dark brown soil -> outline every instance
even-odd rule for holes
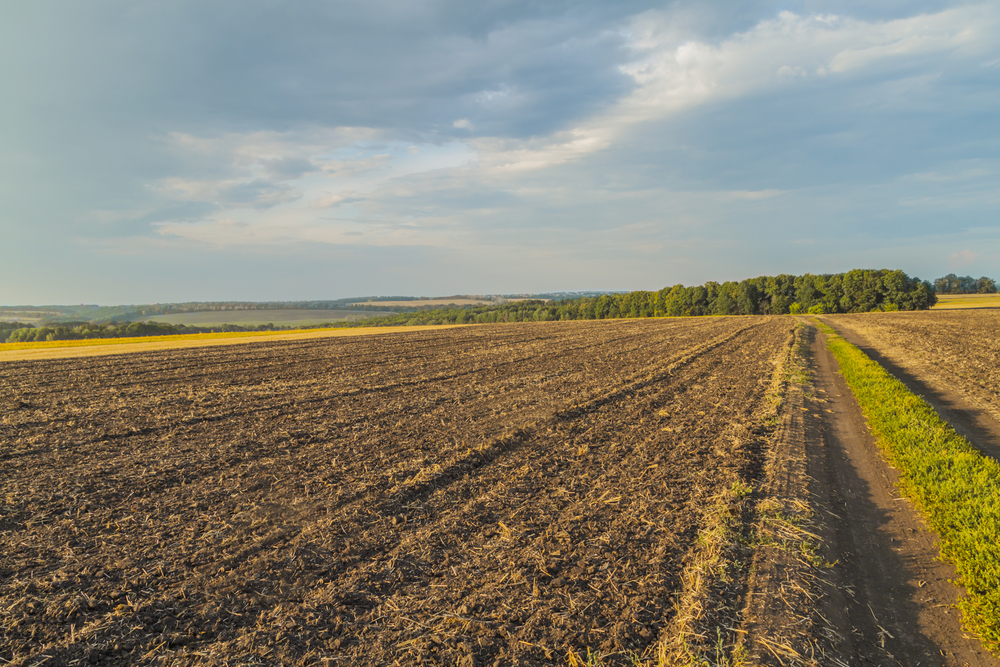
[[[681,575],[715,494],[759,473],[760,461],[744,434],[766,400],[776,361],[784,354],[792,324],[787,318],[695,318],[679,320],[513,325],[358,338],[264,343],[105,357],[0,364],[0,659],[9,664],[162,664],[539,665],[565,661],[569,652],[599,651],[607,664],[628,664],[631,656],[648,655],[674,616]]]

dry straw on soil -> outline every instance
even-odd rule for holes
[[[106,357],[0,363],[0,382],[9,387],[0,432],[0,497],[4,497],[0,593],[0,657],[16,664],[88,662],[117,665],[148,661],[183,664],[339,662],[345,664],[551,664],[579,658],[614,666],[654,661],[676,628],[687,628],[688,648],[710,657],[716,631],[743,609],[759,496],[774,428],[774,387],[793,336],[789,318],[687,318],[683,319],[480,326],[379,336],[309,338]],[[721,507],[729,511],[737,538],[712,542]],[[737,639],[727,634],[723,649],[731,660]]]

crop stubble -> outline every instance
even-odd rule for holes
[[[791,322],[781,318],[695,319],[511,325],[349,339],[325,339],[0,365],[5,417],[0,425],[3,501],[0,525],[0,658],[27,665],[48,656],[60,663],[254,664],[341,661],[345,664],[547,664],[593,647],[611,664],[627,664],[628,653],[647,654],[670,628],[684,565],[690,561],[713,497],[733,483],[758,476],[763,456],[753,429],[790,338]]]

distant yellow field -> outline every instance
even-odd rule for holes
[[[70,341],[55,341],[0,344],[0,362],[109,355],[170,349],[179,349],[269,341],[298,340],[315,338],[360,336],[444,329],[471,325],[445,325],[353,328],[318,329],[274,332],[244,332],[143,337],[139,338],[98,339]]]
[[[937,304],[931,308],[934,310],[970,309],[975,308],[1000,308],[1000,294],[957,294],[955,295],[939,295]]]

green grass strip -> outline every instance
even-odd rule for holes
[[[937,415],[934,409],[855,346],[836,334],[834,329],[817,322],[818,327],[828,335],[828,348],[834,355],[872,430],[890,463],[901,471],[901,491],[912,500],[939,536],[942,557],[954,563],[968,595],[958,602],[966,628],[980,636],[985,647],[1000,656],[1000,463],[982,454]]]

